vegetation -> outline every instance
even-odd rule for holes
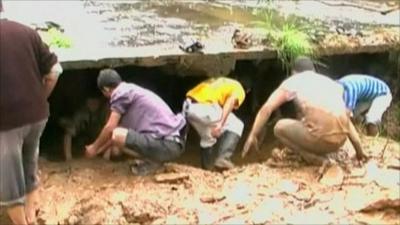
[[[301,26],[296,24],[294,20],[277,18],[278,16],[276,13],[268,9],[266,9],[260,13],[256,12],[262,20],[252,23],[266,32],[266,39],[269,44],[277,50],[278,56],[286,70],[289,72],[291,63],[296,57],[303,55],[313,58],[314,54],[311,39],[305,31],[306,26]]]
[[[285,24],[282,30],[282,32],[278,33],[274,46],[277,49],[278,57],[282,62],[286,70],[289,71],[290,69],[290,63],[297,57],[302,55],[309,56],[313,56],[313,48],[306,33],[297,28],[293,25],[289,24]]]
[[[63,33],[59,30],[55,28],[51,28],[46,32],[42,33],[42,37],[44,42],[50,47],[63,48],[70,48],[72,45],[72,41]]]

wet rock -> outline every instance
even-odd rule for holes
[[[188,224],[190,223],[186,220],[178,216],[174,215],[169,215],[164,218],[160,218],[155,220],[150,224],[153,225],[162,225],[160,224],[167,225],[186,224]]]
[[[255,224],[263,224],[268,221],[271,221],[273,217],[278,215],[278,214],[282,215],[282,212],[284,208],[283,200],[282,199],[274,198],[267,198],[259,204],[252,212],[250,216],[251,217],[251,221]]]
[[[69,225],[73,225],[78,224],[79,220],[77,216],[73,215],[68,218],[68,223]]]
[[[206,209],[200,209],[199,211],[198,209],[197,216],[198,220],[198,224],[213,224],[217,222],[218,221],[218,217],[216,213],[213,211]]]
[[[211,195],[207,195],[200,197],[200,201],[204,203],[213,203],[221,201],[225,199],[227,197],[221,193],[214,193]]]
[[[154,177],[155,181],[161,183],[174,183],[179,182],[185,180],[186,180],[189,178],[189,174],[181,173],[170,173],[166,174],[159,174]]]
[[[299,189],[299,184],[292,182],[294,181],[286,180],[282,180],[278,185],[279,190],[282,192],[289,193],[287,194],[292,194],[298,191]]]
[[[352,211],[371,211],[379,209],[390,208],[400,209],[399,205],[400,195],[400,191],[398,186],[388,190],[384,189],[383,190],[373,185],[369,185],[369,186],[361,188],[360,187],[356,188],[356,187],[346,190],[345,206],[347,210]]]
[[[237,182],[232,185],[232,187],[226,189],[224,193],[225,197],[226,195],[226,199],[225,201],[233,205],[246,205],[252,201],[252,193],[256,193],[251,186],[246,183],[242,182]]]
[[[385,199],[381,199],[368,205],[364,208],[359,211],[363,212],[376,211],[380,210],[389,209],[393,209],[400,210],[400,197],[396,199],[391,199],[389,198]]]
[[[297,212],[294,214],[287,217],[285,223],[288,224],[334,224],[334,219],[332,215],[331,215],[327,212],[323,210],[317,209],[312,209],[314,210],[309,210]]]
[[[370,182],[374,182],[378,185],[385,188],[391,188],[400,185],[400,173],[396,170],[386,169],[382,169],[378,167],[378,165],[376,161],[370,161],[366,166],[366,179]]]
[[[110,198],[110,201],[114,203],[122,203],[127,202],[125,201],[129,198],[129,194],[125,192],[119,191],[117,192],[112,194]]]
[[[233,217],[231,218],[230,218],[226,220],[224,220],[220,222],[218,222],[218,224],[225,225],[240,224],[246,224],[246,223],[245,219],[238,217]]]
[[[344,172],[339,165],[332,165],[325,173],[322,178],[321,177],[320,183],[328,186],[334,186],[341,185],[343,182],[344,176]]]

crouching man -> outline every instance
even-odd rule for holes
[[[230,159],[234,152],[241,136],[243,131],[244,123],[231,112],[238,108],[243,103],[245,96],[245,91],[243,87],[238,81],[228,78],[211,78],[197,85],[186,94],[187,99],[184,101],[183,111],[188,121],[194,128],[200,136],[201,158],[201,164],[203,169],[212,169],[215,167],[220,170],[230,169],[234,166]]]
[[[335,81],[325,76],[315,72],[311,60],[307,58],[299,58],[295,63],[293,70],[294,75],[286,79],[270,96],[259,111],[256,117],[251,131],[248,137],[243,150],[242,156],[245,156],[248,151],[253,148],[258,149],[259,145],[258,141],[261,129],[268,120],[272,112],[277,109],[284,103],[292,100],[299,112],[297,119],[282,119],[278,121],[274,128],[274,134],[285,146],[300,154],[304,160],[310,164],[319,165],[326,165],[327,162],[326,153],[338,152],[348,137],[355,148],[357,159],[362,160],[367,159],[363,152],[358,134],[349,117],[342,97],[343,93],[343,88]]]
[[[180,114],[174,114],[170,108],[161,98],[151,91],[131,83],[122,82],[120,75],[115,70],[109,69],[105,69],[100,72],[97,82],[98,86],[105,96],[110,99],[110,104],[111,112],[108,120],[97,139],[91,144],[86,147],[86,156],[92,157],[109,149],[115,150],[114,146],[121,146],[120,150],[124,153],[133,156],[139,156],[144,159],[142,163],[131,166],[131,171],[136,175],[146,175],[153,172],[162,166],[164,162],[170,161],[176,159],[184,152],[185,142],[185,138],[182,132],[186,124],[184,117]]]
[[[343,97],[347,107],[352,113],[353,118],[357,119],[361,118],[360,120],[366,124],[367,128],[367,134],[371,136],[376,136],[379,132],[378,124],[379,126],[383,115],[390,105],[392,101],[392,95],[389,87],[385,82],[372,76],[353,74],[345,76],[338,80],[340,84],[342,84],[344,89],[344,93]]]

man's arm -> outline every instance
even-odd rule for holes
[[[44,75],[43,80],[43,81],[45,96],[48,98],[51,94],[54,89],[55,85],[56,86],[58,79],[59,76],[62,72],[63,71],[61,65],[58,63],[57,63],[54,65],[53,66],[48,74]]]
[[[250,149],[254,147],[258,150],[258,139],[263,127],[269,119],[271,113],[280,107],[284,103],[288,100],[289,92],[281,88],[277,88],[271,95],[261,108],[257,114],[250,133],[247,139],[242,153],[242,158],[246,155]]]
[[[218,123],[216,127],[213,129],[212,134],[215,138],[216,137],[220,136],[222,128],[223,128],[227,119],[229,114],[231,113],[234,108],[237,103],[238,105],[238,99],[235,95],[231,95],[225,102],[225,103],[223,106],[222,114],[221,119]]]
[[[351,121],[349,121],[349,134],[348,136],[356,152],[356,156],[358,160],[363,161],[367,159],[367,157],[364,153],[362,149],[361,142],[359,135],[355,127]]]
[[[252,129],[250,133],[256,137],[258,137],[262,128],[269,119],[273,111],[274,111],[280,107],[281,105],[287,101],[288,92],[287,91],[280,88],[278,88],[278,89],[274,91],[265,103],[261,108],[257,114],[255,121],[254,121]]]
[[[97,138],[93,143],[87,146],[86,145],[86,149],[88,156],[92,156],[96,155],[101,152],[97,151],[102,149],[99,148],[103,146],[111,139],[112,131],[118,126],[121,116],[121,114],[115,111],[112,111],[106,124]]]

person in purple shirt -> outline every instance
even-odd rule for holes
[[[105,96],[110,99],[110,103],[111,113],[106,124],[97,138],[94,142],[86,147],[86,156],[91,157],[108,150],[110,146],[119,146],[111,149],[120,149],[121,152],[135,157],[139,156],[145,159],[141,163],[137,164],[131,165],[131,171],[137,175],[146,175],[151,173],[161,167],[163,163],[177,158],[184,152],[185,142],[185,132],[186,122],[182,114],[175,114],[165,102],[161,98],[151,91],[134,84],[123,82],[119,74],[114,69],[105,69],[100,71],[97,82],[99,88]]]

